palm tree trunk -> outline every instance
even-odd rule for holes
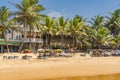
[[[52,35],[50,35],[50,49],[52,49],[52,44],[51,39],[52,41],[51,37],[52,39]]]
[[[25,30],[23,35],[21,44],[19,50],[19,52],[21,52],[23,48],[24,44],[25,36],[25,31],[27,30]]]
[[[51,40],[51,49],[53,49],[53,41]],[[53,38],[53,37],[52,35],[50,38],[51,39],[51,37]]]
[[[30,28],[30,34],[29,41],[30,39],[29,49],[32,50],[31,45],[32,45],[31,40],[32,35],[31,37],[31,35],[32,31],[31,33],[32,28],[31,30],[31,24],[29,28]]]
[[[12,35],[11,33],[12,39],[13,41],[13,34],[14,32],[12,28]]]
[[[77,43],[76,41],[76,37],[74,37],[75,42],[74,46],[75,50],[74,48],[76,54]]]
[[[48,45],[48,36],[46,32],[46,40],[45,47],[49,46]]]
[[[27,22],[25,18],[24,26],[25,30],[24,28],[24,33],[22,38],[22,42],[19,49],[19,52],[21,52],[24,45],[25,36],[26,32]]]
[[[63,34],[62,32],[61,39],[61,49],[63,52]]]
[[[35,43],[30,44],[32,45],[33,44],[34,48],[34,53],[36,53],[36,49],[37,51],[36,46],[40,46],[39,45],[39,43],[37,44]],[[36,36],[38,35],[35,35],[34,29],[32,33],[33,33],[32,36],[33,34],[33,39],[38,39]],[[32,46],[30,47],[32,48]],[[37,48],[38,48],[39,47],[37,47]]]
[[[41,48],[41,44],[39,42],[38,45],[38,49]],[[43,36],[40,35],[39,39],[43,39]],[[43,42],[42,46],[44,44]]]
[[[51,34],[47,35],[49,36],[48,43],[49,43],[49,47],[47,48],[51,49]]]
[[[102,47],[101,43],[98,43],[98,49],[101,49],[101,45]]]
[[[49,50],[50,48],[50,40],[49,31],[47,35],[48,39],[47,37],[48,41],[47,45],[48,44],[47,48],[48,47]]]
[[[73,34],[73,52],[75,56],[75,38]]]
[[[51,49],[51,35],[49,33],[49,49]]]
[[[6,44],[7,52],[8,54],[9,52],[8,41],[6,37],[5,32],[3,32]]]

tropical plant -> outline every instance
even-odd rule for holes
[[[113,13],[109,13],[111,16],[110,17],[106,16],[107,19],[106,26],[111,32],[112,35],[113,33],[113,37],[114,36],[118,35],[120,31],[119,32],[120,28],[120,9],[117,9],[119,10],[115,10]]]
[[[87,18],[84,19],[82,16],[77,15],[73,18],[75,19],[79,19],[79,22],[86,22],[87,20]]]
[[[49,48],[51,48],[50,44],[51,40],[51,36],[54,35],[56,34],[54,34],[56,29],[55,26],[56,21],[53,17],[52,19],[48,16],[46,16],[44,20],[44,24],[42,25],[44,25],[43,30],[45,32],[46,36],[46,46]],[[48,43],[48,47],[47,45]]]
[[[77,36],[86,35],[86,34],[83,30],[84,26],[84,22],[79,22],[81,21],[77,18],[73,18],[75,19],[70,20],[69,25],[69,32],[71,36],[73,39],[73,49],[75,50],[76,44],[76,40]],[[75,53],[75,51],[73,52]]]
[[[40,20],[42,15],[38,13],[43,10],[44,10],[44,7],[42,5],[38,4],[39,2],[39,0],[22,0],[21,4],[15,4],[15,7],[19,10],[14,13],[15,14],[15,18],[14,19],[21,25],[23,25],[23,33],[24,31],[23,35],[22,44],[21,42],[20,51],[21,51],[23,47],[25,38],[26,29],[29,27],[30,35],[31,36],[31,30],[34,30],[34,26],[35,27],[40,24],[39,23]],[[30,50],[31,48],[31,37],[30,38]]]
[[[112,49],[116,49],[114,48],[119,49],[120,49],[120,35],[118,35],[114,37],[113,35],[109,41],[109,45],[110,45]]]
[[[67,35],[68,25],[68,19],[65,20],[63,16],[59,18],[57,24],[58,25],[58,29],[56,33],[56,35],[60,35],[61,37],[61,48],[63,51],[63,39],[64,35]]]
[[[92,28],[88,25],[84,25],[83,32],[86,34],[84,35],[78,36],[77,39],[79,41],[77,41],[80,46],[79,47],[86,50],[89,49],[91,49],[93,44],[92,41],[91,34],[92,36]]]
[[[105,46],[108,42],[107,41],[109,40],[110,36],[109,35],[110,31],[106,28],[104,27],[100,27],[102,28],[97,29],[99,30],[93,29],[92,34],[93,32],[92,36],[94,45],[94,48],[101,49],[104,44]]]
[[[96,16],[90,20],[93,20],[88,22],[93,25],[91,26],[96,29],[98,29],[104,25],[103,21],[104,23],[104,17],[102,16],[98,16],[100,15]]]
[[[120,34],[115,37],[116,39],[116,44],[117,48],[120,48]]]
[[[7,52],[9,53],[8,40],[6,34],[7,34],[7,30],[8,32],[13,26],[11,22],[12,22],[10,19],[11,15],[12,15],[8,8],[4,7],[6,6],[1,6],[3,7],[0,7],[0,31],[4,36],[6,44]]]

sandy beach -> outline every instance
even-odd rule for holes
[[[40,59],[36,59],[36,55],[33,55],[33,59],[27,60],[18,59],[12,60],[3,60],[1,55],[0,57],[0,80],[46,80],[67,80],[62,78],[69,77],[92,76],[106,75],[117,74],[117,76],[120,76],[120,57],[93,57],[91,58],[81,57],[78,55],[74,57],[68,58],[54,58]],[[76,78],[72,79],[68,79],[71,80],[80,80],[79,79],[74,79]],[[95,79],[89,79],[90,80],[98,80],[97,78]],[[87,80],[87,79],[83,79],[83,80]],[[16,54],[19,55],[21,54]],[[62,79],[57,79],[60,78]],[[113,80],[115,79],[110,79]]]

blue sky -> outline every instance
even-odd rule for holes
[[[108,12],[112,12],[117,9],[120,9],[119,3],[120,5],[120,0],[40,0],[40,4],[41,4],[47,9],[42,13],[44,13],[51,16],[52,17],[56,16],[55,17],[65,16],[67,19],[68,17],[70,18],[74,17],[77,14],[84,17],[85,18],[90,18],[94,16],[99,15],[105,16],[109,15]],[[8,0],[3,0],[0,0],[0,6],[6,5],[8,7],[12,10],[16,10],[15,9],[12,5],[8,3]],[[14,2],[15,3],[22,1],[20,0],[9,0],[10,1]]]

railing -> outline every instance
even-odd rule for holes
[[[38,43],[43,43],[43,39],[37,38],[31,38],[31,42]],[[24,42],[30,42],[30,38],[25,38]]]
[[[5,41],[5,39],[0,39],[0,41]]]
[[[43,43],[43,39],[37,38],[31,38],[31,42],[36,43]],[[8,41],[13,41],[18,42],[22,42],[22,40],[14,39],[8,39]],[[25,44],[26,42],[30,42],[30,39],[29,38],[25,38],[24,40]],[[5,41],[5,39],[0,39],[0,41]]]

